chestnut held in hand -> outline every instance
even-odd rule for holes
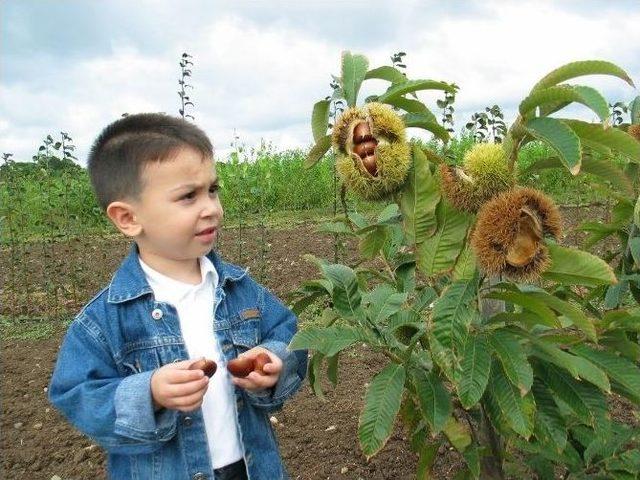
[[[215,361],[203,358],[198,360],[192,364],[189,368],[190,370],[195,369],[201,369],[208,377],[212,377],[215,373],[217,369],[217,365]]]
[[[263,368],[267,363],[271,363],[270,357],[265,353],[260,353],[254,358],[243,357],[234,359],[228,362],[227,367],[228,371],[234,376],[243,378],[249,375],[252,371],[256,371],[261,374],[265,374]]]

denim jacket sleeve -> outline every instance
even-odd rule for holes
[[[154,412],[150,388],[151,371],[121,377],[103,334],[97,325],[81,314],[71,325],[60,350],[49,388],[49,398],[52,404],[61,411],[76,428],[92,438],[110,453],[119,454],[140,454],[154,452],[175,435],[177,426],[177,411],[164,409]]]
[[[285,401],[291,397],[299,389],[306,374],[307,366],[307,350],[290,351],[287,347],[297,330],[297,319],[293,312],[282,304],[275,296],[262,286],[257,286],[260,300],[259,304],[262,316],[261,329],[262,341],[260,346],[269,350],[277,355],[283,361],[283,367],[278,381],[274,387],[258,392],[247,392],[250,402],[256,407],[265,409],[269,411],[276,411],[282,408]]]

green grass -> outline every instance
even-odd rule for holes
[[[13,340],[41,340],[52,337],[54,333],[66,328],[71,321],[66,317],[9,317],[4,315],[0,315],[0,338],[2,341]]]

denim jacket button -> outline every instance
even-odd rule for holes
[[[193,422],[191,417],[189,416],[185,416],[183,420],[183,424],[188,427],[192,425]]]
[[[160,320],[163,316],[163,313],[161,309],[157,308],[151,312],[152,318],[156,320]]]
[[[204,480],[208,477],[204,474],[205,473],[199,472],[195,474],[194,474],[192,478],[194,480]]]

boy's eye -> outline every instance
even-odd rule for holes
[[[186,194],[181,198],[185,199],[193,199],[195,196],[195,191],[192,191]]]
[[[218,184],[214,184],[213,186],[212,184],[209,190],[210,193],[217,193],[219,191],[220,187]]]

